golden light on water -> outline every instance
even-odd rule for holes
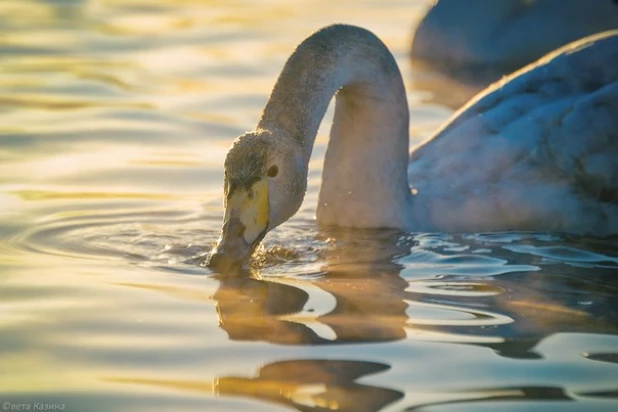
[[[442,87],[434,93],[412,87],[408,56],[412,30],[429,2],[420,0],[346,1],[62,0],[3,0],[0,9],[0,370],[0,403],[61,402],[71,411],[274,410],[395,410],[449,402],[475,408],[481,402],[525,402],[543,408],[547,399],[599,403],[614,399],[616,326],[611,322],[615,290],[602,283],[615,262],[607,244],[599,241],[510,233],[461,236],[427,233],[356,232],[317,227],[313,220],[332,108],[320,130],[312,158],[306,200],[296,218],[270,233],[245,277],[225,277],[213,274],[203,265],[222,228],[222,163],[233,138],[255,126],[284,61],[304,36],[335,21],[360,25],[376,32],[394,53],[408,86],[412,138],[420,142],[453,112],[447,105],[427,101],[436,96],[451,98],[471,94],[441,80],[437,73],[418,73]],[[585,262],[578,258],[577,250],[588,250]]]

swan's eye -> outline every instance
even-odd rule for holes
[[[277,176],[278,172],[278,167],[275,165],[271,165],[267,171],[267,176],[272,178]]]

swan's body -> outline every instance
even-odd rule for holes
[[[508,73],[537,59],[559,47],[584,37],[607,30],[618,29],[618,6],[614,0],[438,0],[425,16],[417,28],[412,47],[412,55],[414,59],[427,62],[436,67],[451,71],[464,69],[488,71],[493,74]]]
[[[256,130],[239,137],[225,159],[226,213],[222,237],[213,260],[238,261],[244,258],[267,232],[295,214],[304,197],[308,164],[317,130],[331,97],[336,93],[335,115],[325,159],[317,215],[320,224],[359,227],[385,227],[416,231],[472,232],[515,229],[522,230],[560,231],[604,235],[618,233],[618,31],[598,36],[564,49],[490,88],[458,113],[436,136],[408,156],[408,108],[402,79],[393,57],[379,39],[366,30],[351,26],[337,25],[320,30],[302,43],[286,63]]]

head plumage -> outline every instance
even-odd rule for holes
[[[264,177],[268,166],[268,156],[270,144],[268,131],[257,131],[249,132],[242,135],[235,140],[226,157],[225,164],[226,191],[231,192],[238,188],[243,187],[249,188],[254,183]]]

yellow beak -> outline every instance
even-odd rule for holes
[[[265,178],[256,182],[249,188],[240,188],[229,194],[227,199],[222,232],[219,240],[210,257],[209,267],[217,272],[224,273],[239,269],[249,257],[267,232],[269,221],[268,183]]]

